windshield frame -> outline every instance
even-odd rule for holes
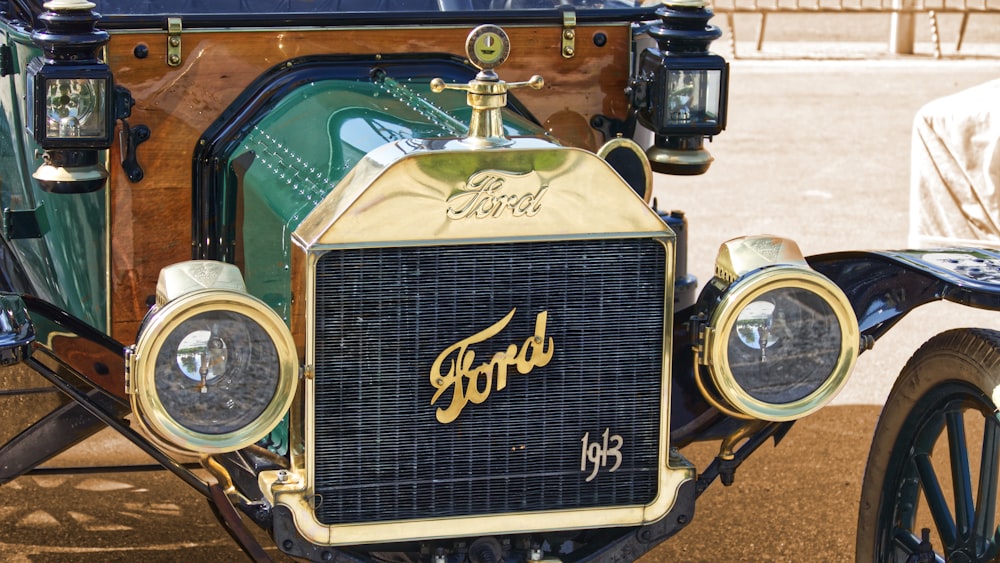
[[[229,13],[194,13],[167,10],[154,14],[124,14],[102,13],[100,5],[95,10],[101,17],[98,27],[105,30],[128,29],[166,29],[168,18],[182,18],[185,29],[213,28],[350,27],[366,26],[399,27],[418,25],[437,25],[444,26],[477,24],[486,21],[499,25],[525,25],[562,23],[565,11],[572,11],[578,24],[597,23],[632,23],[650,20],[661,3],[657,2],[649,6],[596,8],[592,7],[576,7],[569,4],[551,8],[531,9],[424,11],[344,11]],[[46,11],[42,4],[47,0],[10,0],[6,17],[37,25],[37,17]],[[163,6],[171,6],[170,0],[164,0]]]

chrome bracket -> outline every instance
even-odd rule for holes
[[[179,66],[182,62],[181,47],[182,19],[177,17],[171,17],[167,19],[167,29],[168,33],[167,40],[167,56],[166,61],[168,66],[175,67]]]
[[[563,23],[561,37],[561,53],[564,58],[573,58],[575,54],[575,48],[576,28],[577,20],[575,11],[572,9],[565,9],[563,12]]]

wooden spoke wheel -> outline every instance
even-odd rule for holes
[[[928,561],[975,562],[1000,560],[1000,538],[997,527],[998,468],[1000,464],[1000,426],[995,399],[1000,396],[1000,332],[960,328],[937,335],[921,347],[908,362],[893,387],[877,425],[863,483],[856,554],[858,561],[914,563]]]

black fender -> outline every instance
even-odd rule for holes
[[[1000,310],[1000,252],[977,248],[949,248],[943,249],[889,251],[841,252],[811,256],[806,259],[811,267],[829,278],[843,290],[852,304],[857,317],[862,338],[869,345],[879,338],[914,308],[934,301],[945,300],[973,307],[990,310]]]
[[[5,333],[0,341],[0,362],[7,366],[15,358],[47,379],[55,377],[66,386],[77,391],[76,397],[47,413],[0,447],[0,484],[6,483],[34,469],[46,461],[95,434],[108,425],[89,411],[94,409],[125,425],[124,418],[132,410],[124,394],[125,346],[50,302],[28,294],[0,294],[0,301],[9,316],[11,296],[19,300],[26,315],[27,327],[33,341],[29,350],[22,354],[9,351],[10,347],[18,344],[18,338]],[[6,392],[16,396],[20,392],[32,393],[37,389],[13,389]],[[34,338],[35,327],[45,327],[39,339]],[[38,361],[36,357],[46,358],[45,362]]]

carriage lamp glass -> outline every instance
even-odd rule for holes
[[[710,401],[719,402],[722,410],[742,417],[775,421],[793,420],[814,412],[833,398],[846,382],[859,352],[859,334],[857,322],[849,301],[838,287],[819,273],[799,264],[763,268],[742,277],[725,290],[709,318],[703,361],[710,376],[707,388]]]
[[[698,139],[699,146],[703,137],[711,137],[719,134],[725,129],[728,92],[728,63],[721,57],[715,54],[687,55],[681,56],[667,55],[648,49],[643,55],[640,67],[642,75],[647,77],[648,82],[637,96],[640,121],[658,137],[660,145],[673,146],[685,138]]]
[[[277,425],[290,405],[297,377],[297,361],[294,344],[288,327],[266,304],[247,294],[229,290],[214,289],[196,292],[179,297],[151,313],[152,318],[143,325],[134,351],[135,367],[131,371],[132,407],[146,426],[157,436],[180,450],[206,453],[218,453],[246,447],[261,439]]]
[[[91,138],[100,137],[106,133],[106,119],[102,119],[101,107],[106,83],[100,80],[88,79],[57,79],[46,81],[47,137],[68,138]]]
[[[663,89],[665,98],[662,104],[664,108],[660,130],[665,134],[672,132],[682,133],[702,131],[713,136],[721,131],[721,92],[723,69],[680,69],[667,69],[666,83]]]
[[[44,149],[105,149],[110,147],[115,124],[111,94],[113,90],[110,68],[102,64],[76,66],[47,64],[36,58],[28,67],[28,126],[40,146]]]

